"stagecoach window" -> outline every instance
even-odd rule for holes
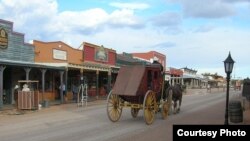
[[[147,82],[148,88],[151,88],[152,86],[152,72],[153,71],[149,70],[147,76],[147,80],[148,78]]]
[[[154,79],[157,79],[158,77],[158,72],[156,70],[154,73]]]

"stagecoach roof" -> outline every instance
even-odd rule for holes
[[[120,95],[135,96],[139,87],[144,74],[145,70],[146,67],[141,65],[135,65],[137,66],[133,66],[121,67],[114,86],[113,91],[114,94]]]

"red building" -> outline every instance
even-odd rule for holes
[[[156,59],[160,62],[158,63],[161,63],[164,68],[165,71],[166,67],[166,57],[165,55],[155,51],[149,51],[151,52],[139,53],[132,53],[133,57],[139,59],[153,63],[151,62],[153,62],[155,58]]]
[[[115,80],[119,68],[116,67],[116,51],[111,49],[105,48],[102,45],[100,46],[85,42],[83,44],[83,59],[84,61],[82,65],[85,67],[84,74],[86,77],[88,82],[89,88],[89,94],[92,96],[103,96],[107,95],[113,84]]]
[[[175,83],[183,84],[183,71],[180,69],[178,69],[170,67],[171,68],[168,68],[166,72],[166,77],[167,77],[166,79],[170,81],[168,82],[172,85],[177,84]]]
[[[170,69],[170,73],[171,77],[181,77],[183,75],[183,71],[181,69],[171,68]]]
[[[116,51],[111,49],[104,48],[103,46],[99,46],[85,42],[83,44],[83,58],[85,63],[90,62],[95,63],[99,63],[101,64],[115,66],[116,62]]]

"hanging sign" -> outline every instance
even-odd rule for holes
[[[53,58],[56,59],[63,60],[67,60],[67,52],[62,50],[53,49]]]
[[[0,48],[6,49],[8,46],[8,34],[5,29],[0,27]]]
[[[96,48],[95,53],[95,59],[96,61],[100,61],[107,62],[108,60],[108,54],[104,47],[102,46],[98,48]]]

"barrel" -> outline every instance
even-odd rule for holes
[[[48,108],[49,106],[49,101],[48,100],[44,100],[43,102],[43,106],[44,108]]]
[[[230,121],[233,123],[238,123],[243,122],[243,109],[240,101],[234,100],[235,101],[230,101],[229,104],[229,113]]]

